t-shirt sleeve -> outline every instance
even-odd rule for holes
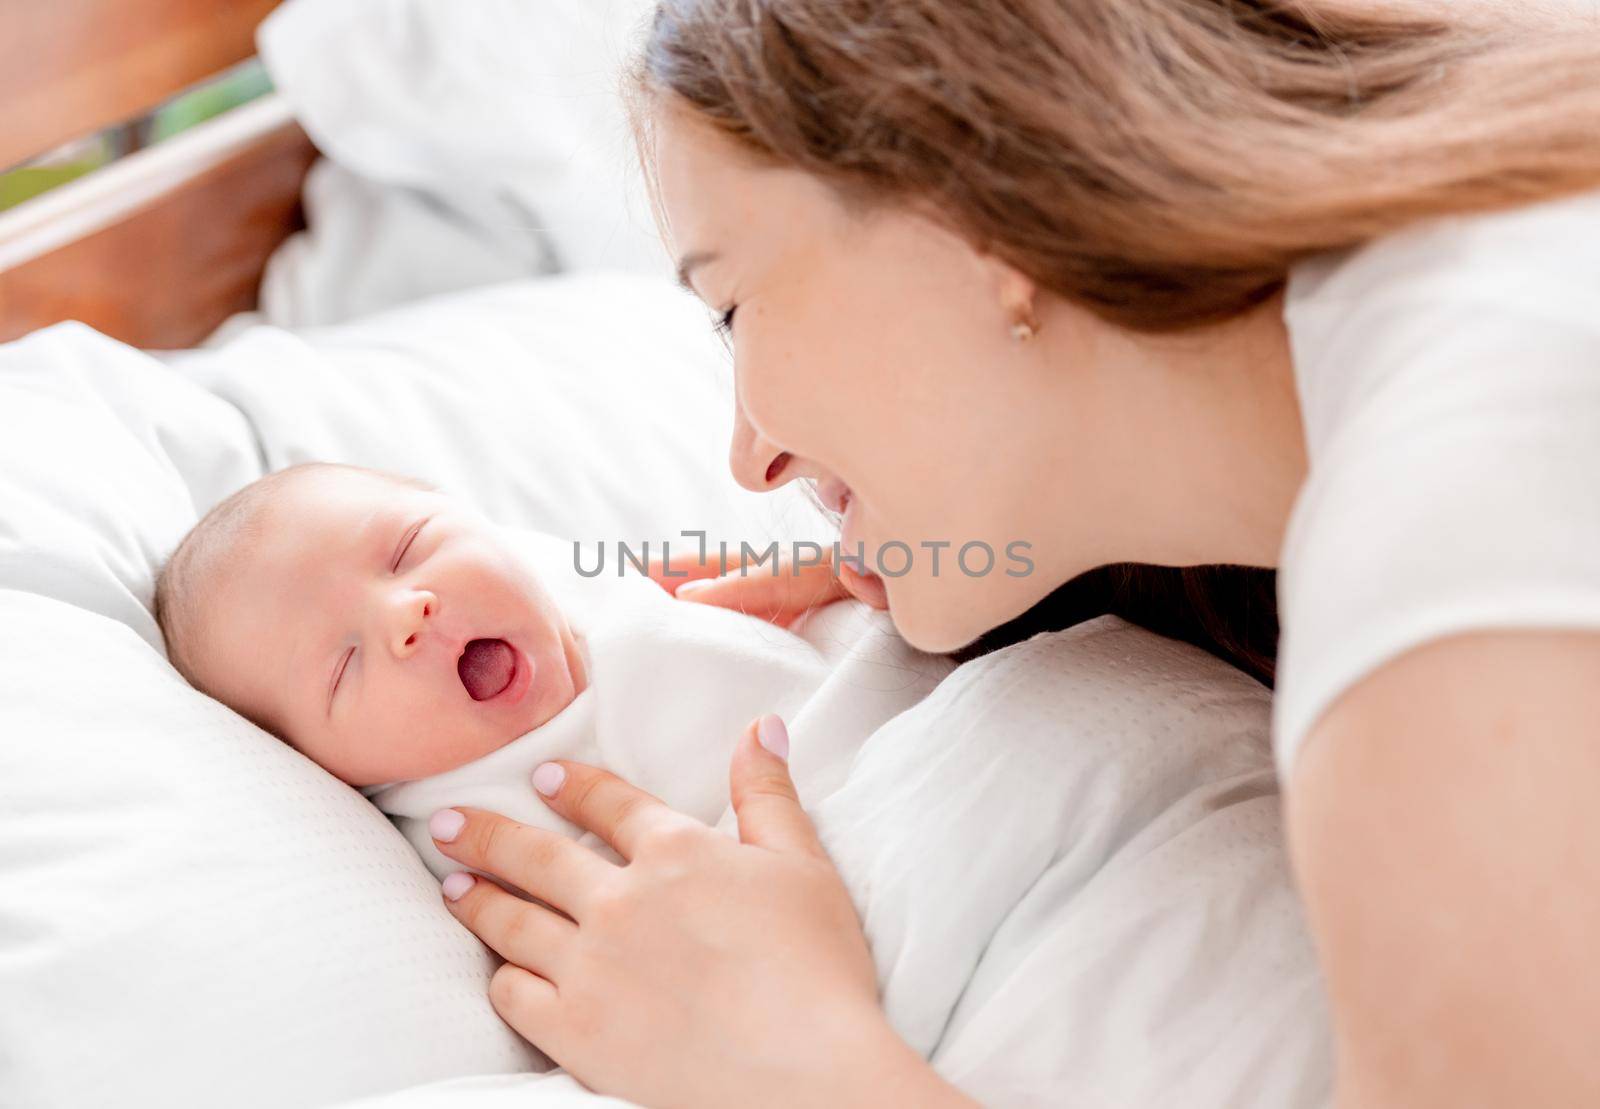
[[[1445,223],[1295,275],[1288,312],[1310,457],[1310,474],[1291,515],[1280,567],[1281,641],[1273,726],[1280,772],[1286,777],[1309,731],[1342,693],[1382,665],[1427,642],[1470,631],[1514,629],[1600,629],[1600,202],[1587,198],[1506,216]]]

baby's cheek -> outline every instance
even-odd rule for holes
[[[464,696],[448,696],[439,692],[416,691],[390,705],[380,726],[364,739],[362,745],[367,764],[379,768],[385,781],[412,780],[443,773],[491,753],[515,736],[492,735]]]

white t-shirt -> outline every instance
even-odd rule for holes
[[[1285,778],[1309,730],[1341,694],[1383,664],[1428,641],[1476,629],[1600,629],[1600,192],[1500,213],[1433,221],[1360,249],[1303,265],[1291,276],[1286,311],[1311,468],[1286,530],[1278,583],[1282,629],[1273,723],[1278,766]]]

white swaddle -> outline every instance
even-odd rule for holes
[[[643,578],[578,580],[569,544],[529,546],[585,643],[592,684],[564,713],[498,752],[442,776],[385,788],[375,795],[440,876],[456,868],[435,851],[424,827],[431,812],[453,805],[478,806],[576,835],[537,798],[528,779],[537,763],[553,756],[597,763],[732,835],[726,770],[734,741],[753,716],[776,710],[791,723],[791,766],[798,790],[852,896],[872,950],[885,1009],[896,1030],[948,1078],[988,1105],[1299,1107],[1331,1102],[1332,1052],[1321,982],[1287,866],[1268,735],[1269,691],[1211,655],[1108,617],[1025,641],[957,667],[907,647],[885,616],[850,601],[826,606],[789,632],[737,614],[674,600]],[[593,1098],[555,1076],[495,1083],[481,1091],[484,1106],[539,1092],[551,1106]],[[396,1105],[479,1104],[462,1085]]]
[[[438,877],[460,868],[435,849],[425,823],[440,808],[462,806],[498,812],[524,823],[578,836],[580,830],[553,814],[531,787],[531,773],[544,760],[565,759],[601,766],[707,824],[717,824],[729,811],[728,767],[735,742],[752,718],[775,711],[790,725],[791,769],[803,802],[809,804],[838,787],[865,738],[895,715],[922,700],[954,667],[948,659],[915,651],[898,636],[887,616],[855,601],[836,602],[810,613],[791,631],[724,609],[677,601],[629,565],[623,576],[609,560],[602,575],[586,579],[575,570],[573,544],[531,532],[507,531],[505,539],[525,554],[564,611],[588,664],[589,686],[558,716],[487,756],[439,775],[367,791],[376,805],[391,816]],[[579,840],[616,859],[598,838],[585,833]],[[585,566],[594,564],[594,550],[584,550]]]

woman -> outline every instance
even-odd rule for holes
[[[1348,4],[1229,0],[664,0],[638,71],[645,150],[682,278],[715,312],[736,353],[738,412],[731,467],[754,490],[811,478],[843,516],[845,549],[1029,543],[1030,575],[934,573],[923,557],[903,576],[849,580],[884,597],[905,638],[927,650],[959,649],[1098,565],[1278,567],[1284,631],[1274,726],[1295,861],[1335,1010],[1341,1102],[1351,1105],[1600,1104],[1600,1057],[1589,1048],[1600,1005],[1588,942],[1600,915],[1600,811],[1591,801],[1600,765],[1600,86],[1600,38],[1584,18],[1481,30],[1350,11]],[[534,783],[557,811],[617,846],[628,867],[482,812],[443,850],[566,911],[564,917],[478,881],[451,909],[510,960],[492,994],[505,1019],[593,1087],[652,1104],[954,1104],[963,1100],[888,1030],[857,921],[786,777],[784,727],[767,717],[741,743],[731,774],[743,843],[729,843],[591,767],[550,765]]]

